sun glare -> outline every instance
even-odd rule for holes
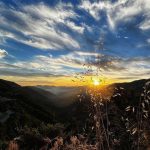
[[[93,79],[93,84],[96,86],[100,85],[100,81],[95,79],[94,81]]]

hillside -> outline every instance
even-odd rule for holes
[[[85,87],[62,87],[46,86],[39,86],[33,87],[35,86],[31,87],[33,86],[29,87],[26,87],[32,89],[46,97],[47,100],[48,98],[48,103],[51,103],[56,107],[62,108],[67,107],[71,105],[76,102],[77,98],[77,95],[81,94],[81,93],[84,88]]]
[[[54,126],[55,132],[47,132],[48,136],[52,137],[56,136],[60,132],[56,132],[56,128],[62,131],[64,130],[68,135],[71,134],[86,132],[86,134],[90,133],[90,139],[93,135],[93,131],[91,131],[91,127],[93,123],[92,115],[89,118],[89,115],[94,113],[94,109],[90,100],[90,96],[85,93],[83,88],[83,93],[81,93],[81,88],[73,88],[69,90],[61,90],[60,86],[58,89],[59,91],[58,93],[56,87],[54,92],[54,87],[48,87],[44,88],[38,87],[22,87],[19,85],[10,81],[0,80],[0,139],[3,141],[14,138],[20,134],[19,130],[28,127],[29,129],[42,127],[42,130],[47,130],[54,125],[58,123],[63,125]],[[126,117],[125,109],[129,106],[138,106],[139,101],[141,93],[146,82],[150,81],[149,79],[145,80],[141,80],[135,81],[128,83],[117,83],[109,86],[115,90],[110,101],[107,105],[108,112],[108,116],[113,123],[110,125],[110,129],[114,132],[114,136],[117,136],[117,132],[123,132],[122,138],[124,138],[129,134],[126,134],[123,123],[120,119],[122,116]],[[77,96],[79,93],[84,96],[81,102],[79,101]],[[41,129],[38,129],[38,132],[41,132]],[[123,139],[122,144],[125,144]]]
[[[37,126],[42,122],[49,122],[54,123],[55,121],[53,116],[54,114],[54,106],[50,103],[47,104],[48,99],[43,95],[29,88],[25,88],[18,85],[12,82],[7,81],[3,80],[0,80],[0,139],[10,138],[16,136],[17,132],[17,128],[21,128],[25,126]],[[45,109],[45,106],[47,106],[47,109]]]

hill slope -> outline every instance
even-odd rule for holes
[[[84,93],[85,97],[83,98],[82,102],[77,101],[76,95],[80,92],[81,87],[76,89],[69,90],[68,93],[64,91],[57,95],[53,93],[53,92],[49,90],[45,90],[37,87],[22,87],[15,83],[9,81],[1,80],[0,78],[0,138],[2,139],[15,137],[17,134],[16,128],[20,128],[25,126],[32,127],[38,127],[42,122],[47,123],[56,123],[61,122],[68,125],[68,123],[70,124],[68,130],[73,130],[77,132],[82,129],[85,124],[88,124],[89,117],[89,113],[91,110],[90,105],[91,105],[90,101],[90,97]],[[135,81],[128,83],[117,83],[110,86],[114,88],[118,87],[117,91],[114,90],[114,94],[120,92],[121,96],[112,97],[109,106],[112,117],[114,110],[110,109],[114,107],[120,112],[113,116],[119,118],[124,109],[129,105],[137,105],[141,92],[143,89],[144,84],[150,80],[148,79],[146,80],[141,80]],[[65,107],[56,107],[56,103],[59,104]],[[58,91],[61,91],[60,86]],[[46,87],[49,89],[51,88]]]

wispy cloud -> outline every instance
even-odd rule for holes
[[[30,62],[26,61],[18,61],[10,65],[11,64],[4,63],[0,63],[0,71],[3,73],[0,75],[13,76],[24,76],[29,77],[33,76],[37,77],[66,76],[74,76],[77,72],[82,74],[85,70],[84,71],[85,67],[90,65],[90,69],[91,67],[93,75],[99,67],[103,76],[114,78],[120,78],[120,77],[124,78],[126,77],[131,78],[136,76],[137,78],[141,78],[142,74],[144,76],[148,76],[150,72],[149,70],[150,68],[149,63],[150,65],[150,59],[148,56],[147,58],[143,57],[127,58],[114,57],[107,55],[100,55],[96,53],[78,52],[73,52],[66,55],[61,55],[55,59],[52,55],[48,56],[38,55],[33,58]]]
[[[1,28],[2,32],[1,33],[3,37],[3,38],[7,39],[11,38],[22,43],[38,48],[45,49],[61,49],[66,48],[71,49],[76,48],[76,49],[80,48],[80,45],[76,39],[75,39],[66,32],[60,28],[59,29],[59,24],[64,24],[64,26],[68,26],[73,30],[77,31],[78,32],[83,32],[84,28],[77,25],[73,22],[68,20],[70,19],[74,19],[78,17],[76,13],[72,10],[72,5],[60,3],[57,4],[56,7],[49,7],[47,6],[43,3],[39,3],[36,5],[27,5],[23,6],[18,10],[19,9],[10,8],[2,3],[1,2],[0,7],[2,8],[0,11],[1,14],[0,19]]]
[[[93,69],[100,68],[102,72],[105,76],[121,79],[126,78],[139,78],[143,76],[147,77],[149,73],[149,55],[150,57],[149,49],[150,37],[147,31],[150,30],[150,0],[119,0],[114,2],[106,1],[98,1],[82,0],[77,4],[75,6],[73,1],[69,3],[58,2],[53,5],[50,5],[43,2],[37,3],[24,3],[17,7],[0,2],[0,47],[0,71],[2,76],[31,77],[71,76],[75,73],[83,73],[83,66],[91,66]],[[13,61],[7,56],[12,56],[9,54],[13,54],[17,57]],[[26,53],[31,54],[31,56],[27,57]]]
[[[148,0],[121,0],[111,3],[113,2],[107,1],[100,1],[91,3],[89,0],[85,1],[82,1],[80,6],[79,7],[87,12],[93,17],[97,20],[99,20],[101,19],[100,14],[101,12],[105,12],[106,13],[108,24],[109,22],[110,29],[114,30],[117,26],[119,23],[132,21],[138,15],[143,15],[145,19],[144,20],[140,25],[140,28],[143,29],[148,29],[149,27],[150,13],[149,15],[150,7],[150,1]]]

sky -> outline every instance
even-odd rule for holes
[[[99,72],[99,75],[111,82],[122,82],[135,80],[145,78],[150,78],[150,0],[99,0],[95,1],[89,0],[35,0],[0,0],[0,78],[16,82],[22,85],[47,85],[68,86],[77,85],[80,83],[74,83],[74,78],[81,75],[87,77],[95,76],[98,68]]]

